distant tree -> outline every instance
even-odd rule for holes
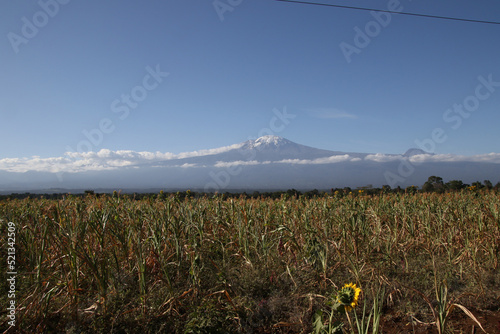
[[[445,187],[450,190],[460,190],[465,188],[467,186],[462,182],[464,181],[458,180],[453,180],[446,183]]]
[[[426,181],[422,187],[422,190],[425,192],[430,192],[434,191],[434,189],[433,185],[429,182],[427,180],[427,183]]]
[[[489,189],[489,190],[493,188],[493,185],[491,181],[489,180],[484,180],[483,183],[486,188]]]
[[[286,193],[291,197],[298,198],[301,194],[301,192],[295,189],[288,189]]]
[[[441,177],[435,176],[430,176],[423,186],[422,185],[422,190],[426,192],[437,191],[443,191],[444,189],[444,185],[443,180]]]
[[[471,186],[476,187],[476,189],[482,189],[484,187],[482,183],[480,181],[476,181],[474,182],[473,182]]]
[[[304,193],[304,195],[306,198],[310,198],[317,197],[319,194],[319,190],[315,189],[314,190],[308,191]]]

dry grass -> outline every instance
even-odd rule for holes
[[[92,196],[84,198],[70,197],[63,200],[26,199],[0,201],[1,234],[7,236],[7,221],[16,223],[18,282],[17,306],[18,328],[30,333],[58,331],[87,332],[176,332],[180,333],[271,332],[310,332],[313,312],[323,306],[324,297],[346,282],[356,282],[365,292],[384,284],[387,294],[383,311],[389,317],[407,320],[412,316],[424,322],[430,320],[431,314],[424,300],[411,289],[416,289],[428,296],[433,295],[435,278],[448,281],[449,296],[476,310],[498,311],[500,290],[498,259],[500,248],[500,196],[494,192],[465,191],[445,194],[389,194],[377,196],[350,195],[336,198],[328,197],[288,199],[251,199],[193,198],[182,200],[173,197],[138,200]],[[6,238],[1,238],[2,258],[6,258]],[[0,298],[3,306],[7,296],[4,292]],[[0,330],[7,330],[7,322],[2,322]],[[5,292],[7,287],[4,279],[0,285]],[[0,269],[6,273],[4,260]],[[370,303],[370,293],[363,296]]]

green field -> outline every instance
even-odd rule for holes
[[[137,199],[121,195],[76,197],[71,195],[61,200],[35,199],[7,199],[0,202],[2,273],[7,273],[8,221],[15,224],[16,280],[16,328],[18,332],[125,333],[312,333],[314,323],[328,327],[330,311],[337,291],[351,281],[362,289],[357,306],[350,312],[334,313],[332,319],[343,323],[343,332],[350,333],[350,322],[357,334],[356,317],[360,323],[364,305],[367,317],[375,301],[382,305],[374,316],[380,319],[380,333],[418,333],[437,329],[431,306],[439,316],[439,307],[457,303],[469,309],[489,333],[497,333],[500,310],[500,274],[498,261],[500,249],[500,194],[494,190],[466,190],[441,194],[430,193],[365,195],[362,191],[346,194],[321,195],[312,198],[283,196],[279,199],[247,198],[161,196]],[[480,332],[479,326],[458,306],[447,317],[446,329],[458,333]],[[0,305],[8,305],[8,282],[2,278]],[[6,307],[1,307],[0,332],[9,329]],[[447,286],[447,299],[443,299],[444,292]]]

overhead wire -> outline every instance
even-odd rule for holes
[[[353,6],[342,5],[325,3],[312,2],[293,0],[274,0],[280,2],[301,4],[308,5],[313,5],[349,9],[367,11],[372,11],[403,15],[421,17],[431,18],[438,19],[459,21],[476,23],[491,24],[500,25],[500,22],[494,21],[490,21],[480,20],[461,18],[446,16],[442,16],[425,14],[413,13],[399,11],[370,8]]]

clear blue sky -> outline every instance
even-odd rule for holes
[[[169,152],[176,153],[231,145],[265,133],[273,121],[275,109],[295,115],[286,126],[274,121],[275,134],[302,144],[326,149],[355,152],[401,153],[415,146],[415,140],[432,139],[432,130],[441,127],[447,139],[435,144],[435,152],[471,155],[500,151],[500,87],[479,88],[481,99],[474,99],[480,76],[500,83],[500,26],[393,15],[389,24],[372,33],[370,43],[351,55],[351,63],[347,62],[340,46],[342,42],[355,46],[355,28],[377,27],[370,12],[285,3],[272,0],[245,0],[219,16],[211,0],[132,1],[128,0],[93,1],[43,0],[45,11],[38,1],[3,1],[0,7],[0,158],[41,157],[58,157],[87,139],[83,133],[98,128],[103,119],[106,132],[94,136],[93,152],[101,149]],[[408,12],[494,21],[500,18],[500,2],[496,0],[418,0],[401,0],[399,7]],[[389,1],[323,0],[322,2],[387,9]],[[465,101],[479,104],[467,119],[446,110]],[[141,99],[126,115],[122,96],[133,92]],[[170,75],[161,77],[159,84],[151,76],[144,78],[157,67]]]

